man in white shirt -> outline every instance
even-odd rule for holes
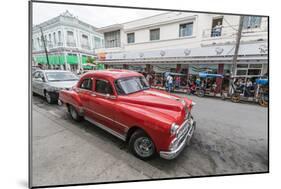
[[[173,77],[170,75],[168,75],[167,78],[168,88],[168,92],[171,92],[173,85]]]
[[[151,74],[147,74],[146,79],[149,84],[150,85],[151,85],[151,81],[152,77]]]

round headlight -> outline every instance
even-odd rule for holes
[[[180,126],[175,123],[174,122],[171,126],[170,131],[171,136],[172,135],[176,134],[177,130],[179,127]]]
[[[182,99],[180,100],[183,106],[186,106],[186,103],[184,99]]]

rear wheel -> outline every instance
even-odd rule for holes
[[[189,87],[186,92],[188,94],[186,95],[191,95],[191,89]]]
[[[226,94],[222,92],[221,94],[221,98],[222,100],[226,100]]]
[[[63,102],[59,99],[58,98],[57,104],[60,106],[64,105],[63,104]]]
[[[80,116],[75,107],[71,105],[68,106],[69,110],[69,113],[72,119],[76,121],[81,121],[82,120],[82,116]]]
[[[197,89],[197,96],[202,97],[205,95],[205,91],[203,89],[199,89],[198,91]]]
[[[259,100],[259,104],[264,107],[267,107],[268,105],[268,95],[266,95],[262,94]]]
[[[238,93],[234,93],[231,97],[231,101],[235,103],[236,103],[240,102],[240,94]]]
[[[153,142],[149,136],[143,131],[141,130],[136,130],[132,135],[129,142],[129,150],[137,157],[143,160],[147,160],[153,157],[154,156],[156,152],[154,143]]]

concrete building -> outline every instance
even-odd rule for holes
[[[200,71],[210,71],[214,73],[218,73],[230,75],[239,21],[239,16],[233,15],[223,15],[196,13],[175,12],[165,12],[165,13],[121,24],[117,24],[97,29],[97,31],[104,34],[104,48],[94,50],[108,67],[119,68],[125,68],[134,70],[158,73],[162,73],[166,71],[179,72],[189,75],[196,75]],[[245,16],[239,52],[237,68],[235,72],[235,76],[248,77],[256,77],[267,73],[268,65],[268,22],[267,17]]]
[[[82,21],[77,18],[67,11],[62,14],[56,17],[42,23],[38,25],[33,26],[32,47],[33,60],[33,64],[36,65],[40,64],[51,69],[65,69],[75,71],[78,69],[91,69],[92,67],[89,63],[96,58],[94,54],[94,49],[99,48],[103,46],[103,34],[96,32],[97,28]],[[47,62],[46,54],[44,48],[44,41],[46,45],[48,54],[49,64],[48,66]],[[45,41],[42,36],[43,34]]]

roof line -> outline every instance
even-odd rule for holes
[[[39,26],[51,21],[56,19],[60,17],[72,17],[72,18],[76,19],[84,24],[88,25],[92,27],[96,30],[99,29],[99,28],[88,23],[80,19],[76,16],[75,16],[72,14],[67,10],[63,12],[57,16],[54,17],[44,21],[40,23],[33,26],[31,27],[39,27]],[[65,13],[68,13],[72,16],[65,15]]]

